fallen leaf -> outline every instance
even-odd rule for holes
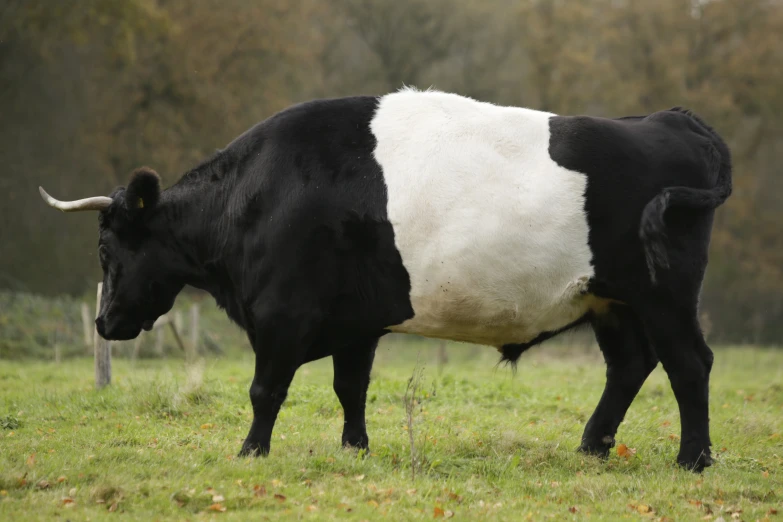
[[[75,500],[69,497],[66,497],[62,499],[62,501],[63,505],[67,507],[72,505],[75,504]]]
[[[212,500],[214,503],[219,503],[224,501],[225,499],[223,495],[217,494],[215,495],[213,495]]]
[[[670,440],[679,440],[680,438],[680,436],[676,434],[670,434],[669,437]]]
[[[444,517],[445,513],[443,509],[441,508],[436,506],[435,508],[434,506],[433,517],[435,518],[439,518]]]
[[[662,427],[666,427],[670,425],[671,423],[671,422],[667,420],[665,421],[661,424]]]
[[[318,509],[317,506],[313,505],[309,505],[306,509],[308,510],[306,511],[312,512],[316,511]]]
[[[71,488],[69,491],[69,495],[70,497],[74,497],[76,495],[77,491],[77,489],[75,488]]]
[[[574,506],[572,506],[567,510],[571,513],[576,513],[578,511],[576,507]]]
[[[412,495],[416,493],[418,491],[415,488],[413,489],[409,489],[405,492],[409,495]]]
[[[265,486],[257,484],[253,486],[254,494],[255,496],[260,497],[264,496],[267,494]]]
[[[641,514],[645,514],[653,512],[653,508],[648,505],[644,504],[640,504],[636,506],[636,510]]]
[[[26,461],[26,465],[29,467],[33,467],[35,464],[35,452],[28,457]]]
[[[7,490],[0,490],[0,496],[7,496],[8,493]]]
[[[378,502],[374,500],[371,500],[367,502],[367,504],[375,508],[376,508],[379,506]]]
[[[688,499],[688,503],[695,506],[699,506],[703,503],[701,501],[693,499],[690,499],[689,501]]]
[[[109,512],[115,512],[118,508],[118,502],[115,502],[111,504],[108,509]]]
[[[353,478],[357,481],[360,481],[364,479],[365,477],[365,475],[361,474],[363,475],[358,475]]]
[[[768,478],[769,477],[769,473],[768,471],[764,471],[762,474],[762,475],[764,478]]]
[[[213,428],[214,425],[210,423],[205,423],[200,426],[200,429],[205,430]]]
[[[449,510],[445,510],[444,513],[444,517],[447,518],[451,518],[454,516],[454,512],[453,512]]]
[[[60,483],[67,481],[67,477],[65,476],[60,476],[57,478],[57,482]]]
[[[636,449],[630,448],[624,444],[619,444],[616,451],[618,456],[623,457],[627,460],[634,456],[636,453]]]
[[[208,510],[220,512],[224,512],[226,511],[226,507],[219,503],[214,503],[208,507]]]
[[[778,514],[778,510],[774,508],[771,508],[768,512],[767,514],[770,515],[774,515]]]
[[[47,480],[43,479],[36,484],[36,488],[39,489],[46,489],[50,487],[50,483]]]
[[[274,496],[275,499],[282,503],[283,502],[286,500],[286,496],[283,495],[278,493],[275,493]]]

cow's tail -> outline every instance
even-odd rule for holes
[[[682,108],[676,107],[669,110],[687,114],[710,138],[706,153],[711,172],[715,174],[716,183],[711,189],[703,189],[679,186],[665,188],[646,205],[642,213],[639,233],[644,248],[646,260],[652,283],[656,283],[656,268],[668,268],[667,242],[664,215],[668,208],[677,207],[699,210],[712,210],[721,205],[732,193],[731,158],[729,149],[719,135],[696,115]]]

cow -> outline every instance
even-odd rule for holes
[[[711,465],[707,385],[714,357],[698,325],[699,298],[706,267],[714,212],[731,194],[731,154],[718,133],[691,111],[677,107],[642,116],[616,118],[565,116],[519,107],[501,106],[446,92],[405,88],[385,95],[321,99],[294,105],[253,126],[164,191],[153,169],[137,168],[127,184],[108,195],[67,202],[55,200],[39,187],[48,204],[63,211],[99,210],[99,258],[103,273],[103,293],[95,326],[102,337],[112,340],[132,339],[170,309],[185,285],[206,291],[246,333],[255,353],[255,371],[249,392],[254,418],[239,455],[268,455],[274,423],[298,366],[331,355],[334,369],[333,387],[344,411],[343,446],[368,448],[364,405],[377,343],[386,333],[395,332],[496,347],[505,361],[514,364],[527,349],[578,325],[591,325],[607,365],[605,390],[584,431],[578,450],[605,458],[614,444],[618,427],[647,376],[661,361],[678,403],[682,425],[678,464],[698,472]]]

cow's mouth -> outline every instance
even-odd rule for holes
[[[155,321],[153,320],[147,320],[142,323],[142,329],[146,331],[151,331],[154,325]]]

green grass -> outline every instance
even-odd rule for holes
[[[628,519],[700,520],[704,517],[750,520],[783,517],[783,351],[752,349],[717,349],[712,381],[712,434],[717,463],[700,476],[675,467],[679,428],[677,407],[660,366],[648,380],[620,428],[617,440],[637,451],[629,460],[614,453],[606,463],[575,452],[583,427],[602,391],[604,368],[599,356],[545,346],[522,358],[517,374],[495,365],[496,355],[490,348],[470,359],[471,347],[450,347],[451,361],[439,374],[428,347],[421,358],[427,362],[413,430],[421,461],[415,480],[411,479],[410,452],[402,398],[419,350],[417,343],[400,344],[391,339],[380,347],[367,406],[371,453],[364,457],[339,447],[343,414],[331,387],[331,360],[309,364],[299,371],[276,424],[270,457],[254,459],[235,458],[252,418],[247,391],[253,365],[250,357],[207,361],[201,388],[188,388],[181,361],[115,361],[113,386],[100,392],[93,389],[91,360],[69,360],[58,366],[47,362],[0,361],[0,520],[100,520],[120,516],[135,520],[235,520],[292,518],[308,520],[427,520],[442,514],[463,520]]]

